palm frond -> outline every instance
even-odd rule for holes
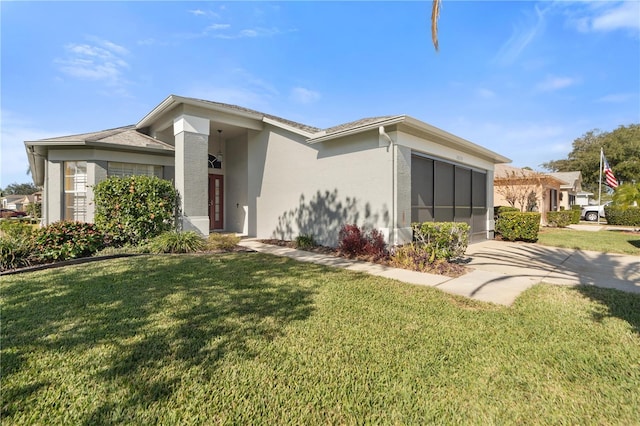
[[[438,36],[438,22],[442,0],[433,0],[432,7],[431,22],[431,26],[432,40],[436,51],[440,50],[439,49]]]

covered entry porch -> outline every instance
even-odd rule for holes
[[[136,128],[150,136],[174,146],[175,150],[175,187],[179,191],[183,230],[195,230],[205,236],[212,231],[220,231],[251,235],[249,180],[250,169],[248,156],[250,139],[257,136],[263,128],[262,116],[241,110],[231,115],[221,104],[171,96],[137,124]]]

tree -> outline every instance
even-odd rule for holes
[[[32,183],[12,183],[2,190],[2,195],[30,195],[40,190],[41,189]]]
[[[600,153],[600,149],[602,148],[615,176],[619,181],[632,183],[640,181],[640,124],[632,124],[628,126],[621,126],[610,132],[602,132],[596,129],[589,131],[579,138],[575,139],[573,143],[573,148],[566,159],[554,160],[541,164],[545,169],[555,172],[581,171],[583,179],[583,189],[596,193],[598,192]]]

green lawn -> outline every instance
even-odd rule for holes
[[[538,244],[576,249],[585,250],[636,255],[640,255],[640,233],[627,232],[614,230],[586,231],[568,229],[548,228],[543,228],[539,234]]]
[[[309,424],[637,424],[640,414],[640,296],[589,287],[571,288],[539,285],[525,293],[508,309],[381,278],[254,253],[220,255],[146,256],[112,260],[0,278],[2,325],[1,419],[3,424]]]

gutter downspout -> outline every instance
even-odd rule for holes
[[[389,242],[390,245],[396,245],[396,230],[397,216],[396,207],[395,180],[395,145],[393,141],[390,137],[386,132],[384,126],[379,126],[379,136],[388,142],[392,158],[391,161],[391,219],[392,221],[390,229]]]

